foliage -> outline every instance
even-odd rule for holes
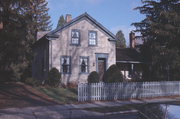
[[[98,83],[99,81],[99,74],[95,71],[94,71],[90,73],[87,80],[88,80],[88,83]]]
[[[27,28],[28,26],[27,24],[29,16],[28,14],[24,14],[25,11],[22,9],[27,9],[29,4],[31,3],[27,0],[22,0],[16,1],[8,0],[5,2],[1,2],[0,5],[1,10],[0,11],[0,20],[3,24],[3,28],[0,33],[0,43],[1,41],[0,48],[0,72],[4,72],[5,73],[1,74],[0,75],[7,80],[12,80],[12,78],[20,79],[21,75],[22,75],[24,70],[28,65],[29,61],[28,57],[30,52],[30,46],[29,39],[26,38],[26,34],[28,34]],[[9,72],[11,74],[7,75],[5,74]]]
[[[37,31],[48,31],[52,29],[52,25],[50,19],[50,15],[49,17],[48,12],[49,8],[47,8],[48,2],[45,0],[33,0],[33,4],[32,4],[34,9],[31,9],[30,12],[35,14],[33,16],[33,20],[35,23],[35,25],[37,29]]]
[[[123,81],[123,75],[122,74],[116,65],[111,65],[105,73],[104,73],[103,77],[103,81],[106,83],[121,82]]]
[[[26,78],[24,82],[26,84],[33,86],[37,86],[41,85],[41,81],[40,80],[29,77],[30,78]]]
[[[1,41],[0,48],[0,76],[7,81],[10,80],[19,80],[26,77],[30,77],[31,75],[32,54],[32,45],[36,40],[36,35],[38,30],[46,30],[50,27],[48,27],[48,22],[49,24],[48,18],[46,18],[48,9],[46,8],[47,4],[48,3],[43,0],[6,0],[6,3],[1,0],[0,3],[0,22],[3,23],[3,29],[0,30],[0,43]]]
[[[117,41],[116,42],[116,47],[119,48],[126,48],[126,43],[124,35],[122,31],[123,30],[119,30],[116,34]]]
[[[58,21],[57,28],[60,27],[61,27],[65,24],[65,20],[63,15],[61,15]]]
[[[53,68],[49,71],[48,75],[48,79],[46,80],[46,84],[48,84],[48,85],[53,87],[57,87],[61,82],[60,83],[61,76],[60,72],[55,68]]]
[[[180,79],[180,74],[178,73],[180,70],[180,39],[179,41],[180,33],[180,5],[179,0],[154,0],[150,1],[148,0],[144,0],[142,1],[143,5],[141,7],[137,7],[136,10],[139,10],[141,14],[142,14],[146,15],[145,19],[140,22],[132,24],[136,27],[136,32],[140,32],[144,41],[144,44],[141,49],[142,53],[146,59],[146,61],[151,62],[150,69],[146,72],[149,72],[148,76],[152,76],[151,79],[160,80],[175,80]]]

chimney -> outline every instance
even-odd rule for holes
[[[130,35],[129,33],[130,43],[130,48],[135,48],[135,33],[131,31]]]
[[[72,18],[71,14],[66,14],[66,20],[65,18],[66,23],[70,22],[72,19]]]
[[[3,22],[0,22],[0,30],[3,29]]]

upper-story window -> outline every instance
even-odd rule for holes
[[[89,31],[89,45],[93,45],[91,46],[96,45],[97,45],[97,32],[95,31]]]
[[[65,74],[68,73],[72,72],[71,71],[71,60],[70,56],[62,56],[61,59],[61,72]]]
[[[88,57],[80,57],[80,73],[88,73],[88,63],[89,65],[88,61],[89,61]]]
[[[75,29],[71,31],[71,44],[74,45],[79,45],[80,43],[80,31],[76,29]]]

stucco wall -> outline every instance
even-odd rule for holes
[[[50,55],[49,60],[49,66],[50,68],[55,67],[61,72],[60,60],[61,56],[71,56],[71,74],[62,74],[62,81],[65,85],[67,82],[76,83],[83,82],[87,82],[87,80],[88,74],[80,74],[80,67],[79,60],[80,56],[89,56],[89,73],[93,71],[96,71],[96,53],[107,53],[108,55],[108,67],[113,64],[115,64],[116,59],[115,54],[116,54],[115,49],[115,42],[113,41],[108,41],[109,36],[101,30],[101,29],[94,25],[89,21],[84,19],[59,32],[58,31],[59,38],[55,40],[51,40],[49,45],[49,51]],[[80,31],[80,46],[75,46],[71,45],[71,30],[74,29],[79,29]],[[97,46],[89,46],[88,43],[88,31],[90,30],[97,31]]]

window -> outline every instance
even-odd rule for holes
[[[80,43],[80,31],[78,30],[72,30],[71,33],[71,44],[74,45],[79,45]]]
[[[89,45],[96,45],[97,43],[97,32],[95,31],[89,31]]]
[[[71,61],[70,56],[63,56],[61,59],[61,72],[65,74],[68,73],[72,72],[71,71]]]
[[[88,57],[80,57],[80,73],[88,73],[88,63],[89,65],[88,61],[89,61]]]

